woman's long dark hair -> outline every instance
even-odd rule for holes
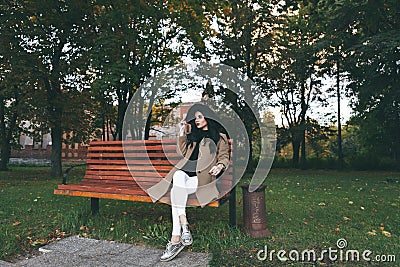
[[[189,146],[193,146],[193,142],[199,143],[204,136],[202,133],[203,130],[198,128],[195,123],[195,113],[198,111],[202,113],[204,117],[207,122],[208,128],[208,138],[212,139],[216,145],[220,138],[220,132],[225,132],[225,130],[222,126],[218,121],[217,114],[208,107],[202,104],[194,104],[188,111],[185,121],[191,125],[191,133],[187,137],[187,143]],[[210,149],[211,153],[215,153],[216,147],[210,143]]]

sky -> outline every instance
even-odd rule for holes
[[[331,97],[333,98],[328,99],[328,106],[324,107],[315,103],[312,103],[307,115],[316,120],[322,125],[328,126],[330,125],[337,124],[337,101],[336,97]],[[341,100],[341,122],[343,126],[350,118],[352,114],[352,110],[350,107],[350,100],[343,92]],[[183,102],[196,102],[201,100],[202,91],[198,90],[190,90],[190,89],[184,92],[180,92],[179,95]],[[280,107],[274,108],[270,107],[266,109],[274,113],[275,119],[275,124],[282,127],[282,115],[281,117]],[[329,87],[335,87],[335,80],[326,78],[323,82],[325,89]],[[184,58],[185,64],[192,64],[195,62],[190,58]],[[331,122],[334,118],[335,123]],[[219,61],[216,60],[212,63]],[[324,89],[321,91],[325,91]]]
[[[324,107],[312,106],[310,110],[307,115],[317,120],[320,124],[325,125],[330,125],[334,124],[329,122],[331,117],[335,115],[337,111],[337,101],[333,101],[331,100],[328,107]],[[350,99],[344,97],[341,101],[341,122],[344,126],[351,116],[352,109],[349,107],[349,103]],[[182,101],[185,102],[195,102],[200,101],[201,97],[201,92],[193,90],[188,90],[181,93]],[[275,119],[275,124],[282,127],[282,120],[280,111],[280,107],[272,108],[271,107],[267,109],[274,113]],[[327,111],[333,113],[330,117],[326,115]]]

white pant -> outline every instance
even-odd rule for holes
[[[181,228],[179,218],[180,215],[186,215],[186,207],[188,196],[189,195],[196,192],[198,184],[198,180],[197,176],[190,177],[184,172],[179,170],[174,173],[173,178],[173,185],[170,196],[171,196],[172,216],[173,228],[172,235],[181,235]]]

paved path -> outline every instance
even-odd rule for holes
[[[144,247],[121,243],[84,238],[76,236],[72,236],[40,248],[40,255],[15,263],[11,263],[0,261],[0,267],[17,267],[15,266],[40,267],[52,266],[63,267],[79,266],[90,267],[113,266],[117,267],[128,266],[138,266],[142,267],[149,266],[155,267],[164,266],[207,266],[211,256],[208,254],[182,251],[175,259],[169,262],[160,262],[159,258],[163,250]]]

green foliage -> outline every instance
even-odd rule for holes
[[[143,238],[154,241],[154,242],[163,243],[167,243],[170,238],[170,234],[168,230],[166,225],[160,224],[154,224],[152,225],[148,225],[147,229],[145,229],[143,234]]]
[[[397,137],[400,130],[400,98],[398,91],[400,65],[398,63],[400,52],[398,45],[400,41],[400,35],[396,29],[388,32],[376,35],[365,39],[363,44],[356,47],[354,56],[349,59],[350,62],[357,60],[358,64],[349,69],[354,80],[349,86],[357,97],[354,107],[357,113],[352,123],[360,126],[360,139],[361,143],[365,148],[369,152],[377,153],[382,156],[390,157],[399,162],[400,156],[400,143]]]
[[[145,80],[165,67],[181,62],[184,56],[207,60],[214,57],[244,73],[259,86],[256,90],[244,90],[242,95],[234,95],[224,88],[213,90],[231,105],[243,121],[254,145],[254,159],[257,159],[257,127],[254,116],[245,102],[255,104],[261,111],[274,94],[277,100],[269,105],[279,107],[287,128],[279,132],[278,149],[292,142],[294,162],[299,160],[299,151],[309,151],[308,145],[316,157],[335,158],[340,151],[332,136],[317,126],[310,128],[307,117],[314,103],[326,108],[328,98],[339,97],[335,92],[346,93],[353,98],[354,117],[350,123],[358,129],[351,137],[343,139],[343,150],[348,165],[371,153],[384,160],[379,166],[399,165],[400,100],[398,91],[399,77],[400,9],[398,0],[357,0],[247,1],[122,1],[62,1],[37,0],[33,1],[5,1],[0,6],[0,96],[2,105],[1,132],[4,147],[18,139],[21,130],[17,126],[23,120],[31,121],[31,128],[24,131],[35,138],[52,129],[58,136],[52,145],[61,147],[61,142],[87,142],[94,132],[97,136],[100,129],[111,127],[113,138],[121,138],[123,117],[131,97]],[[326,76],[338,78],[338,84],[325,90],[322,83]],[[62,132],[75,132],[69,138],[61,140]],[[176,92],[175,88],[168,97],[172,98]],[[315,156],[302,154],[303,158]]]
[[[346,73],[346,77],[340,76],[348,81],[347,89],[348,94],[354,97],[352,105],[355,113],[351,124],[359,126],[359,133],[358,140],[363,152],[368,153],[378,154],[382,157],[390,158],[395,161],[399,161],[398,151],[400,151],[400,144],[395,136],[400,131],[399,96],[397,92],[400,68],[398,63],[400,51],[398,47],[400,36],[398,29],[400,27],[399,8],[398,1],[386,0],[370,1],[319,1],[318,5],[323,23],[325,34],[321,42],[323,59],[327,61],[325,66],[331,69],[331,73],[336,72],[335,61],[340,63],[341,73]]]

